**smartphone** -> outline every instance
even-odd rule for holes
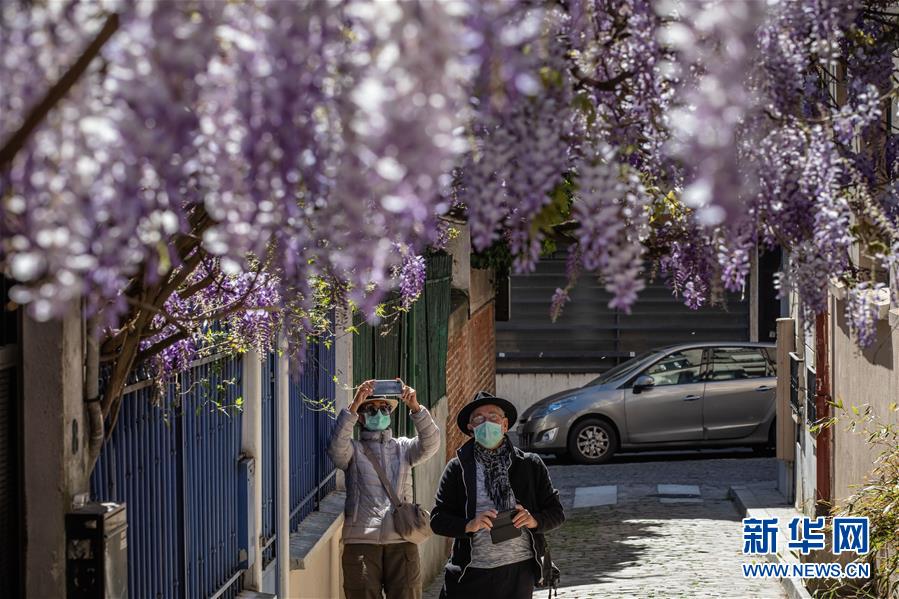
[[[521,530],[515,527],[513,523],[514,516],[517,512],[517,510],[500,511],[497,516],[493,521],[493,526],[490,531],[491,539],[493,544],[497,544],[503,542],[516,538],[521,535]]]
[[[402,394],[403,386],[402,381],[394,380],[375,380],[372,395],[373,397],[382,396],[389,396],[394,395],[398,396]]]

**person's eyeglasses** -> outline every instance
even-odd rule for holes
[[[373,415],[379,412],[385,415],[390,415],[390,409],[388,406],[384,406],[378,407],[372,406],[361,410],[362,414],[368,416]]]
[[[504,415],[494,414],[489,414],[487,415],[481,415],[475,416],[470,419],[470,423],[476,426],[483,424],[487,420],[494,423],[500,423],[505,417]]]

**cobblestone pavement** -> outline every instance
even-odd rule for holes
[[[688,454],[676,456],[639,457],[603,466],[550,465],[551,476],[566,509],[567,521],[563,527],[547,536],[554,560],[563,572],[558,597],[570,599],[608,598],[637,599],[699,598],[778,599],[787,597],[777,581],[743,579],[740,564],[747,561],[742,554],[742,528],[740,516],[727,495],[730,484],[771,486],[776,477],[775,459],[735,457],[722,459]],[[426,590],[424,599],[437,599],[440,586],[439,579]],[[537,592],[538,599],[546,592]]]

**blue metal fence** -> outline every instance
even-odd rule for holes
[[[151,402],[153,389],[148,385],[123,397],[118,424],[100,456],[91,480],[92,494],[96,500],[127,502],[129,526],[129,597],[184,597],[184,545],[181,541],[183,526],[181,505],[182,485],[182,418],[174,411],[171,392],[167,395],[162,406],[156,407]]]
[[[321,499],[336,488],[335,468],[326,451],[336,421],[332,414],[335,391],[335,356],[333,346],[324,339],[310,344],[307,350],[304,368],[299,376],[291,373],[289,390],[290,400],[290,530],[295,531],[303,520],[318,507]]]
[[[226,358],[201,364],[179,375],[179,386],[170,385],[159,407],[152,404],[152,388],[148,383],[124,396],[118,424],[101,455],[91,479],[92,493],[96,500],[124,502],[128,505],[129,535],[129,596],[145,598],[235,597],[241,586],[237,532],[238,463],[241,446],[241,411],[234,406],[241,394],[242,362],[240,358]]]
[[[238,357],[198,366],[182,374],[184,450],[186,597],[209,597],[215,595],[226,598],[235,597],[240,588],[240,563],[237,531],[240,517],[237,498],[241,490],[238,464],[241,454],[241,431],[242,411],[235,405],[242,392],[242,360]]]
[[[91,479],[92,494],[95,500],[125,502],[128,506],[129,540],[129,596],[141,598],[172,599],[211,597],[234,598],[241,588],[241,569],[238,532],[238,496],[242,492],[240,474],[242,412],[236,405],[242,391],[242,358],[225,357],[200,363],[177,377],[158,404],[154,404],[154,389],[149,381],[136,384],[123,398],[118,425],[102,452]],[[325,451],[336,421],[330,411],[335,397],[335,355],[330,342],[310,344],[302,376],[290,376],[290,524],[292,530],[319,505],[320,499],[335,489],[335,469]],[[265,568],[276,559],[277,503],[277,433],[275,389],[277,357],[271,353],[262,364],[261,410],[263,443],[261,459],[262,510],[262,564]]]

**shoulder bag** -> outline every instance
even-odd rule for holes
[[[549,596],[551,599],[555,591],[557,594],[557,588],[560,581],[561,572],[559,568],[552,562],[550,550],[548,543],[547,543],[544,550],[544,554],[541,561],[541,579],[534,587],[538,589],[549,589]]]
[[[430,521],[430,514],[417,504],[406,503],[401,501],[395,490],[390,483],[381,463],[367,446],[360,444],[367,458],[374,468],[382,485],[389,495],[393,508],[393,521],[396,532],[406,541],[416,544],[420,544],[431,536]]]

